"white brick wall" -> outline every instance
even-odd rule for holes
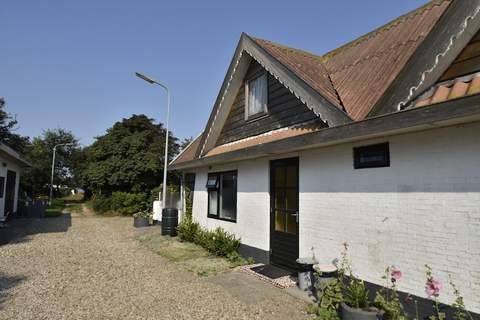
[[[446,286],[440,298],[447,303],[452,301],[451,289],[447,283],[447,273],[451,273],[464,296],[467,306],[474,311],[480,312],[480,124],[472,124],[461,127],[432,130],[426,132],[399,136],[354,144],[359,145],[386,141],[390,142],[391,167],[353,170],[352,144],[314,150],[302,153],[300,159],[300,254],[309,255],[311,246],[315,247],[316,257],[325,262],[338,258],[342,242],[348,241],[355,272],[365,280],[381,284],[381,275],[387,265],[394,264],[404,272],[398,288],[424,297],[425,265],[429,263]]]
[[[213,229],[219,226],[230,232],[235,234],[241,238],[243,244],[259,248],[265,250],[269,250],[269,164],[268,160],[260,159],[261,160],[245,161],[234,165],[226,166],[214,166],[209,170],[206,168],[196,171],[194,199],[193,202],[193,215],[194,219],[210,229]],[[207,218],[207,192],[205,188],[207,176],[207,172],[214,172],[227,171],[230,170],[238,170],[237,193],[237,222],[235,223]]]
[[[4,158],[0,158],[0,176],[5,178],[4,184],[3,189],[4,187],[4,197],[0,199],[0,221],[4,220],[5,193],[6,187],[7,171],[10,170],[16,172],[16,185],[14,201],[14,211],[17,211],[17,204],[19,193],[18,195],[19,191],[20,171],[21,171],[19,166],[11,161]],[[7,165],[5,168],[2,163],[6,163]]]
[[[447,273],[451,273],[463,295],[469,309],[480,313],[480,123],[446,128],[307,151],[277,158],[300,156],[300,255],[311,255],[311,246],[315,248],[315,256],[324,263],[339,257],[342,243],[348,241],[355,274],[366,280],[380,284],[383,271],[387,265],[394,264],[403,271],[404,277],[398,285],[401,290],[424,296],[424,264],[429,264],[444,283],[445,288],[441,296],[442,301],[450,303],[452,299],[451,290],[447,283]],[[209,228],[220,226],[242,238],[244,244],[269,250],[269,159],[260,159],[227,166],[214,166],[210,171],[206,168],[197,171],[193,210],[194,218]],[[237,224],[207,218],[207,194],[205,188],[207,172],[238,169]],[[387,168],[353,170],[352,146],[365,145],[388,140],[390,144],[391,166]]]

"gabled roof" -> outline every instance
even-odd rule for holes
[[[341,47],[323,55],[316,55],[297,49],[291,48],[265,40],[252,38],[273,56],[340,109],[345,110],[349,117],[356,121],[364,119],[370,112],[378,100],[384,93],[389,86],[450,4],[450,0],[431,2]]]
[[[480,0],[435,0],[341,47],[323,55],[318,55],[242,34],[240,41],[205,130],[199,141],[195,146],[195,158],[213,156],[208,152],[221,149],[214,144],[231,106],[231,101],[242,80],[251,59],[255,59],[318,116],[329,127],[351,125],[355,122],[395,112],[408,105],[417,96],[435,83],[473,36],[480,28]],[[230,152],[230,148],[220,146],[224,152]],[[260,137],[253,137],[262,144]],[[296,133],[307,133],[306,129]]]

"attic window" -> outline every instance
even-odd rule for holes
[[[245,99],[246,103],[245,110],[245,118],[246,120],[254,118],[262,115],[267,112],[268,90],[268,81],[267,74],[265,73],[261,75],[246,82],[245,91]]]

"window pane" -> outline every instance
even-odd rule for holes
[[[222,173],[221,192],[221,204],[220,217],[225,219],[236,220],[236,191],[237,187],[236,182],[236,173]]]
[[[289,187],[296,187],[297,185],[297,167],[295,166],[288,166],[286,169],[286,186]]]
[[[286,225],[285,217],[285,213],[284,211],[276,210],[275,213],[275,230],[278,231],[285,232],[285,223]]]
[[[285,189],[278,189],[278,187],[275,191],[275,193],[274,197],[275,197],[274,201],[275,209],[285,209]]]
[[[298,193],[296,189],[286,189],[286,209],[288,210],[297,211],[298,209],[298,203],[297,196],[298,198]]]
[[[284,187],[285,183],[285,168],[281,167],[277,168],[275,168],[275,187]]]
[[[212,190],[208,192],[209,210],[208,214],[216,216],[218,211],[218,191],[214,190]]]
[[[248,107],[248,115],[254,115],[265,111],[265,107],[267,102],[267,77],[268,76],[264,75],[259,77],[248,82],[248,99],[247,103]]]
[[[296,234],[297,232],[297,225],[296,218],[297,218],[294,214],[290,213],[287,213],[287,223],[286,232],[293,234]]]
[[[218,175],[214,174],[209,174],[207,181],[206,188],[209,189],[217,189],[218,187]]]

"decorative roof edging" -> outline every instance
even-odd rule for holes
[[[255,52],[254,54],[255,49],[262,49],[249,36],[242,34],[240,45],[241,50],[236,60],[222,96],[212,121],[204,139],[200,152],[199,157],[203,156],[204,154],[208,139],[213,129],[219,113],[222,108],[225,97],[229,91],[233,79],[236,71],[245,52],[253,59],[256,61],[268,72],[286,88],[308,108],[314,112],[314,114],[327,124],[343,124],[351,121],[347,114],[335,106],[331,105],[332,110],[336,110],[336,112],[345,114],[344,115],[343,119],[331,117],[324,113],[320,112],[320,107],[309,99],[297,93],[292,87],[294,86],[288,79],[284,79],[279,73],[274,71],[274,66],[267,65]],[[331,103],[324,97],[320,95],[317,91],[309,87],[314,92],[315,92],[322,101],[324,106],[330,106]],[[275,62],[286,68],[290,73],[295,74],[285,66],[275,59]],[[264,54],[270,56],[266,51]],[[297,80],[303,82],[303,80],[299,79]],[[251,43],[243,43],[248,41]],[[306,92],[305,95],[309,95]]]
[[[422,86],[425,81],[427,74],[431,73],[436,68],[440,61],[440,59],[444,57],[452,47],[456,39],[458,39],[467,29],[470,20],[472,20],[476,18],[480,12],[480,5],[475,9],[473,14],[466,17],[463,21],[461,30],[456,34],[451,36],[448,44],[444,51],[441,52],[435,56],[435,60],[432,66],[428,69],[422,72],[419,83],[417,85],[410,87],[408,96],[405,99],[398,103],[396,108],[398,112],[403,109],[407,106],[409,102],[414,96],[416,91]]]

